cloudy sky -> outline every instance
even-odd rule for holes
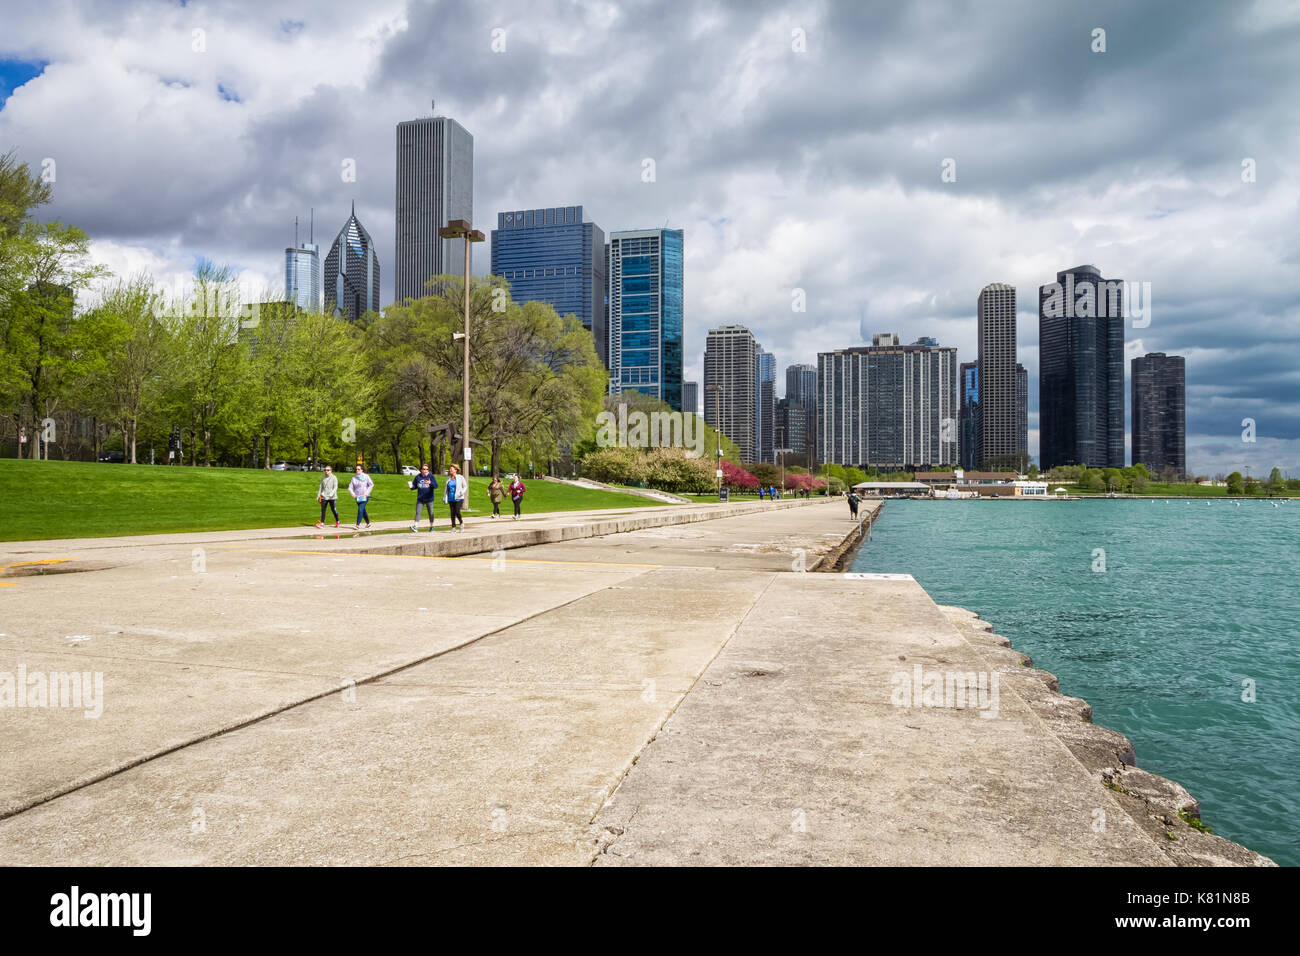
[[[706,329],[727,322],[747,324],[783,367],[891,330],[907,341],[929,334],[975,359],[975,303],[981,286],[999,280],[1018,288],[1020,361],[1030,370],[1030,449],[1037,452],[1037,287],[1068,266],[1095,262],[1105,276],[1152,284],[1150,324],[1126,330],[1130,353],[1170,351],[1188,358],[1188,468],[1202,472],[1300,470],[1300,9],[1294,0],[1037,2],[635,2],[316,0],[312,3],[97,0],[6,3],[0,46],[0,148],[56,175],[50,215],[87,229],[97,257],[120,275],[146,266],[163,282],[177,283],[202,256],[237,267],[249,288],[282,288],[283,248],[293,242],[293,218],[316,208],[316,240],[325,246],[345,221],[352,200],[379,247],[386,303],[392,296],[395,123],[438,109],[475,135],[475,222],[490,229],[498,211],[580,203],[606,231],[667,225],[686,230],[687,379],[699,379]],[[793,290],[805,290],[807,312],[791,311]],[[1256,442],[1242,441],[1244,418],[1255,420]],[[643,182],[644,159],[654,159],[655,181]],[[475,271],[486,272],[490,254],[480,246]]]

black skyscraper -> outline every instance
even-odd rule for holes
[[[1185,439],[1185,359],[1181,356],[1167,356],[1163,353],[1151,353],[1133,359],[1131,363],[1132,391],[1132,462],[1144,464],[1153,475],[1159,475],[1167,468],[1172,468],[1179,478],[1186,474]]]
[[[1040,287],[1039,337],[1040,341],[1040,466],[1045,469],[1064,464],[1085,464],[1091,467],[1124,467],[1124,328],[1122,280],[1105,280],[1095,266],[1083,265],[1057,274],[1057,282]]]

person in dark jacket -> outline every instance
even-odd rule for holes
[[[492,504],[493,509],[492,518],[496,518],[500,516],[500,506],[503,496],[503,487],[499,476],[494,474],[491,482],[489,486],[489,498]]]
[[[429,522],[429,533],[434,531],[434,505],[438,484],[435,476],[431,472],[430,467],[427,463],[421,465],[420,472],[407,486],[417,492],[415,517],[411,528],[412,532],[418,533],[422,510],[427,511]]]
[[[858,511],[860,500],[859,496],[851,489],[847,498],[852,518],[856,518],[858,515]]]

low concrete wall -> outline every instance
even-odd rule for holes
[[[605,518],[584,517],[569,523],[508,531],[492,529],[491,533],[427,536],[423,535],[358,549],[362,553],[453,557],[553,543],[752,514],[756,512],[782,510],[828,504],[825,498],[809,498],[772,501],[744,502],[687,507],[679,506],[664,511],[623,513]]]

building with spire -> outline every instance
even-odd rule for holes
[[[295,246],[285,249],[285,300],[303,311],[318,312],[322,309],[322,278],[319,248],[314,242],[314,214],[313,210],[308,243],[299,243],[298,220],[295,216]]]
[[[367,311],[377,312],[380,307],[380,267],[370,234],[356,217],[354,201],[351,214],[333,242],[325,259],[323,285],[326,311],[355,322]]]

